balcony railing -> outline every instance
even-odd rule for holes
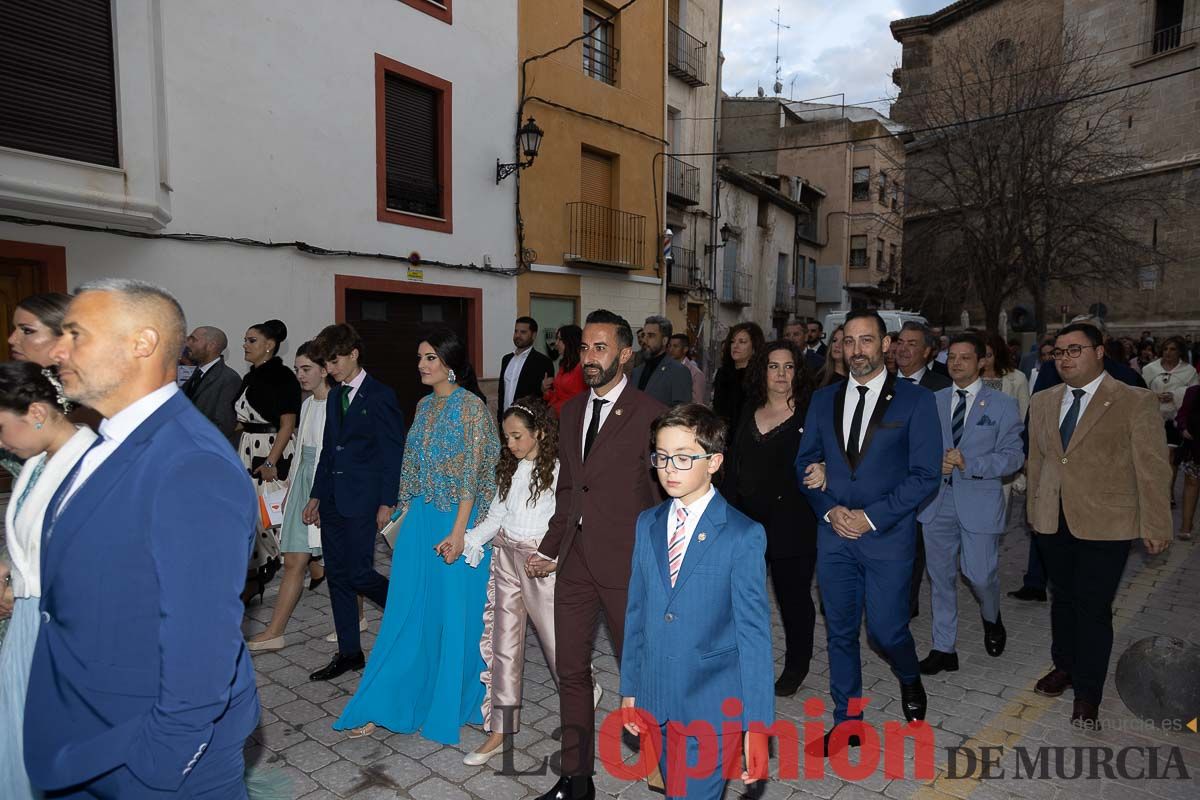
[[[720,302],[725,304],[747,306],[751,304],[751,273],[738,271],[724,271],[720,298]]]
[[[645,266],[645,248],[644,241],[645,217],[638,215],[585,202],[567,203],[569,223],[569,250],[564,256],[564,260],[635,269]]]
[[[707,45],[689,34],[674,23],[668,22],[668,69],[670,74],[679,78],[693,87],[706,85],[705,68]]]
[[[1150,43],[1150,52],[1146,55],[1154,55],[1175,49],[1183,45],[1183,27],[1181,23],[1158,30],[1153,33]]]
[[[789,285],[785,284],[780,284],[776,288],[774,307],[775,311],[782,311],[790,313],[797,313],[798,301],[793,294]]]
[[[699,201],[699,169],[673,156],[667,156],[667,190],[668,200],[683,206],[697,205]]]
[[[688,290],[701,287],[700,275],[696,260],[695,251],[688,249],[672,246],[672,259],[668,273],[668,285],[672,288]]]

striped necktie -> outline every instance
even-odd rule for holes
[[[952,438],[954,447],[958,447],[962,436],[966,412],[968,391],[963,389],[957,389],[956,393],[959,399],[952,416]]]
[[[684,554],[685,536],[685,528],[688,515],[687,509],[681,506],[676,509],[677,522],[669,540],[668,549],[668,567],[671,587],[674,588],[679,572]]]

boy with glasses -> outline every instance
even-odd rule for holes
[[[738,762],[738,754],[745,754],[746,764],[740,778],[747,786],[767,777],[767,727],[774,722],[774,669],[765,570],[766,535],[763,527],[730,506],[711,484],[721,467],[726,440],[723,422],[707,407],[688,403],[665,412],[653,423],[651,463],[669,500],[644,512],[638,517],[625,623],[625,647],[621,667],[622,719],[628,732],[648,736],[657,754],[668,797],[720,798],[726,786],[725,764]],[[742,735],[726,742],[719,734],[731,720],[740,720]],[[725,751],[738,748],[732,759]]]

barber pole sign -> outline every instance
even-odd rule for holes
[[[669,227],[665,229],[663,236],[663,258],[664,262],[672,262],[673,260],[672,250],[673,236],[673,230]]]

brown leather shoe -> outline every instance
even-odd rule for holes
[[[1072,685],[1070,673],[1055,667],[1035,684],[1035,691],[1039,694],[1050,697],[1057,697],[1062,695],[1066,689]]]
[[[1071,717],[1071,723],[1077,727],[1092,731],[1100,731],[1101,725],[1098,716],[1098,706],[1088,701],[1076,698],[1073,705],[1073,711]]]

